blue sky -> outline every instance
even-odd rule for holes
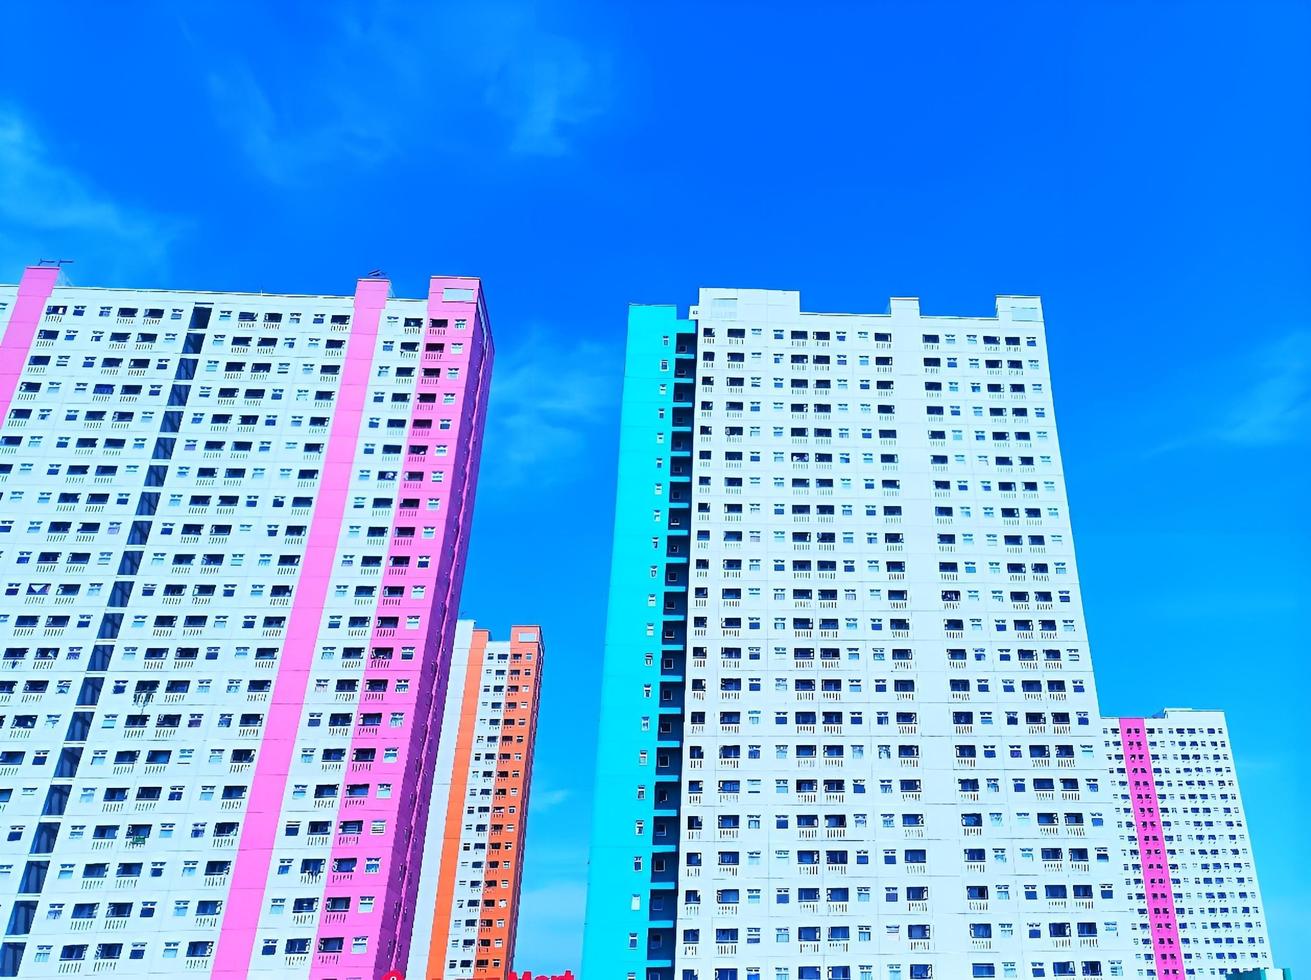
[[[801,289],[803,309],[883,312],[889,295],[920,295],[926,313],[989,315],[996,292],[1043,295],[1080,566],[1104,711],[1131,715],[1182,704],[1228,711],[1278,961],[1311,973],[1305,816],[1311,809],[1303,752],[1308,684],[1308,449],[1311,442],[1311,58],[1311,8],[1303,3],[665,3],[557,4],[488,0],[437,4],[248,3],[12,5],[0,88],[0,279],[14,280],[29,259],[67,257],[77,284],[346,293],[370,269],[386,269],[399,295],[422,295],[431,272],[484,277],[499,351],[464,613],[502,634],[517,620],[545,625],[548,664],[517,965],[537,971],[577,966],[626,308],[629,301],[691,303],[699,285]]]

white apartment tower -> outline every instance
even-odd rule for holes
[[[369,277],[341,296],[79,287],[60,283],[55,267],[33,266],[17,285],[0,287],[0,805],[8,831],[0,846],[0,977],[204,975],[219,980],[259,977],[366,980],[407,964],[474,497],[494,348],[480,281],[433,276],[424,297],[393,298],[387,279]]]
[[[1119,805],[1108,779],[1056,430],[1040,301],[1032,297],[998,297],[995,318],[922,315],[917,299],[894,299],[881,315],[803,313],[798,292],[704,288],[686,320],[672,307],[633,307],[630,319],[584,974],[634,980],[898,980],[1122,976],[1131,957],[1125,885],[1115,828]]]

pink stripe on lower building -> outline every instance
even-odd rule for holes
[[[1176,978],[1184,976],[1177,916],[1173,898],[1174,888],[1163,831],[1161,812],[1144,718],[1120,718],[1119,723],[1120,739],[1124,754],[1125,770],[1138,846],[1157,978]]]
[[[363,279],[357,285],[351,327],[347,341],[339,395],[331,423],[321,482],[309,526],[307,545],[273,691],[266,728],[259,749],[212,974],[216,978],[244,978],[248,975],[292,760],[345,513],[382,309],[388,297],[389,282],[381,279]]]

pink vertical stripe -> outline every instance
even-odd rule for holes
[[[432,692],[435,703],[432,723],[425,733],[420,764],[417,803],[408,813],[409,829],[403,838],[408,844],[404,876],[400,883],[399,901],[401,912],[397,930],[398,941],[390,958],[383,965],[388,968],[404,968],[408,961],[410,941],[417,911],[415,901],[421,869],[441,725],[441,715],[449,679],[450,657],[455,635],[473,513],[493,360],[493,347],[479,284],[477,299],[468,305],[467,314],[473,327],[473,354],[470,361],[470,392],[473,398],[470,440],[462,444],[452,468],[459,480],[458,504],[459,516],[453,524],[453,536],[449,541],[447,590],[444,596],[441,647],[444,653],[437,665]],[[457,286],[468,286],[469,281],[451,280]]]
[[[1183,976],[1178,927],[1168,855],[1163,836],[1162,823],[1151,754],[1143,718],[1120,718],[1119,727],[1144,886],[1150,935],[1152,943],[1157,978],[1177,978]]]
[[[7,421],[9,410],[47,302],[57,281],[59,271],[57,267],[29,266],[24,270],[8,325],[0,342],[0,427]]]
[[[404,597],[379,600],[378,616],[397,616],[398,629],[375,627],[370,646],[417,645],[415,662],[369,660],[365,680],[418,674],[407,692],[389,688],[359,706],[383,713],[404,712],[404,728],[354,729],[350,750],[373,746],[380,756],[385,745],[400,742],[399,767],[359,773],[358,780],[370,782],[370,796],[344,801],[342,816],[363,820],[365,828],[375,819],[386,820],[387,834],[382,840],[336,834],[328,864],[342,857],[359,859],[384,851],[382,895],[377,883],[353,873],[328,874],[333,896],[352,898],[350,911],[319,920],[319,938],[338,937],[370,936],[367,959],[347,953],[315,953],[309,976],[316,979],[339,976],[343,969],[380,977],[389,967],[406,965],[414,916],[413,893],[417,887],[467,547],[490,376],[491,350],[477,280],[436,278],[431,281],[420,373],[412,407],[406,446],[425,446],[423,455],[407,454],[403,470],[421,474],[418,480],[403,480],[400,497],[440,496],[435,538],[390,538],[383,584],[404,586]],[[434,519],[426,509],[408,510],[398,506],[393,525],[416,526]],[[443,299],[446,286],[473,290],[475,300],[447,302]],[[375,776],[386,770],[393,784],[391,798],[377,798]],[[361,894],[376,895],[379,912],[360,913],[358,899]],[[403,629],[407,616],[419,615],[422,630],[417,637]],[[467,329],[433,326],[433,321],[467,321]],[[414,555],[432,555],[430,568],[418,568]],[[392,557],[410,556],[407,567],[392,567]],[[444,345],[440,356],[427,352],[429,342]],[[452,429],[438,429],[438,418],[452,418]],[[411,586],[425,585],[425,596],[414,598]],[[431,428],[415,429],[417,420],[430,420]],[[430,481],[432,471],[444,474],[440,484]],[[438,456],[436,446],[447,444],[449,455]],[[434,394],[434,402],[420,402],[421,394]],[[437,376],[422,375],[423,370],[436,368]],[[448,393],[455,397],[449,405],[441,399]]]
[[[339,394],[329,433],[322,477],[309,526],[307,546],[291,610],[245,816],[211,977],[243,980],[247,977],[264,898],[296,737],[302,714],[345,511],[381,315],[390,288],[387,280],[367,279],[358,281]]]

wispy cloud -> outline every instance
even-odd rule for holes
[[[39,132],[14,107],[0,106],[0,261],[8,270],[39,258],[68,258],[83,260],[105,278],[156,270],[164,263],[169,248],[180,230],[177,221],[114,201],[88,179],[57,159]]]
[[[1266,755],[1247,755],[1239,752],[1235,757],[1236,769],[1246,776],[1254,778],[1257,773],[1265,774],[1270,773],[1281,774],[1287,771],[1287,760],[1278,756]]]
[[[278,108],[248,66],[238,63],[221,72],[211,72],[206,82],[218,122],[235,134],[248,161],[264,178],[279,184],[292,184],[311,172],[347,165],[375,165],[394,153],[390,129],[377,114],[358,104],[354,88],[339,87],[329,90],[327,99],[317,100],[313,113],[304,104]]]
[[[558,156],[571,152],[584,125],[602,115],[613,91],[612,62],[594,37],[590,43],[544,22],[539,6],[527,0],[467,0],[428,7],[383,0],[366,8],[328,4],[320,9],[313,39],[290,73],[279,59],[260,59],[238,50],[231,51],[208,77],[208,91],[217,122],[234,136],[254,169],[271,182],[286,185],[330,175],[344,168],[366,172],[383,162],[407,155],[437,165],[459,152],[477,157]],[[183,28],[194,42],[213,33]]]
[[[569,800],[573,793],[568,788],[556,788],[542,787],[533,789],[530,801],[530,814],[553,810]]]
[[[1285,334],[1248,357],[1223,366],[1227,384],[1236,394],[1199,427],[1148,450],[1147,455],[1153,456],[1203,444],[1227,445],[1242,448],[1260,448],[1311,440],[1311,330],[1297,329]]]
[[[574,465],[597,441],[613,438],[612,426],[619,397],[619,379],[621,352],[591,341],[573,342],[538,329],[510,350],[498,349],[491,398],[495,409],[490,417],[482,468],[485,479],[494,486],[559,483],[569,480],[579,470]]]
[[[576,129],[603,112],[609,86],[608,65],[592,56],[577,40],[546,34],[535,41],[529,58],[507,58],[485,90],[486,103],[504,118],[510,127],[510,150],[529,155],[558,156],[570,151]]]
[[[1281,338],[1260,353],[1247,380],[1250,386],[1232,409],[1217,431],[1217,436],[1225,441],[1242,445],[1273,445],[1306,438],[1311,427],[1311,330],[1297,330]]]

